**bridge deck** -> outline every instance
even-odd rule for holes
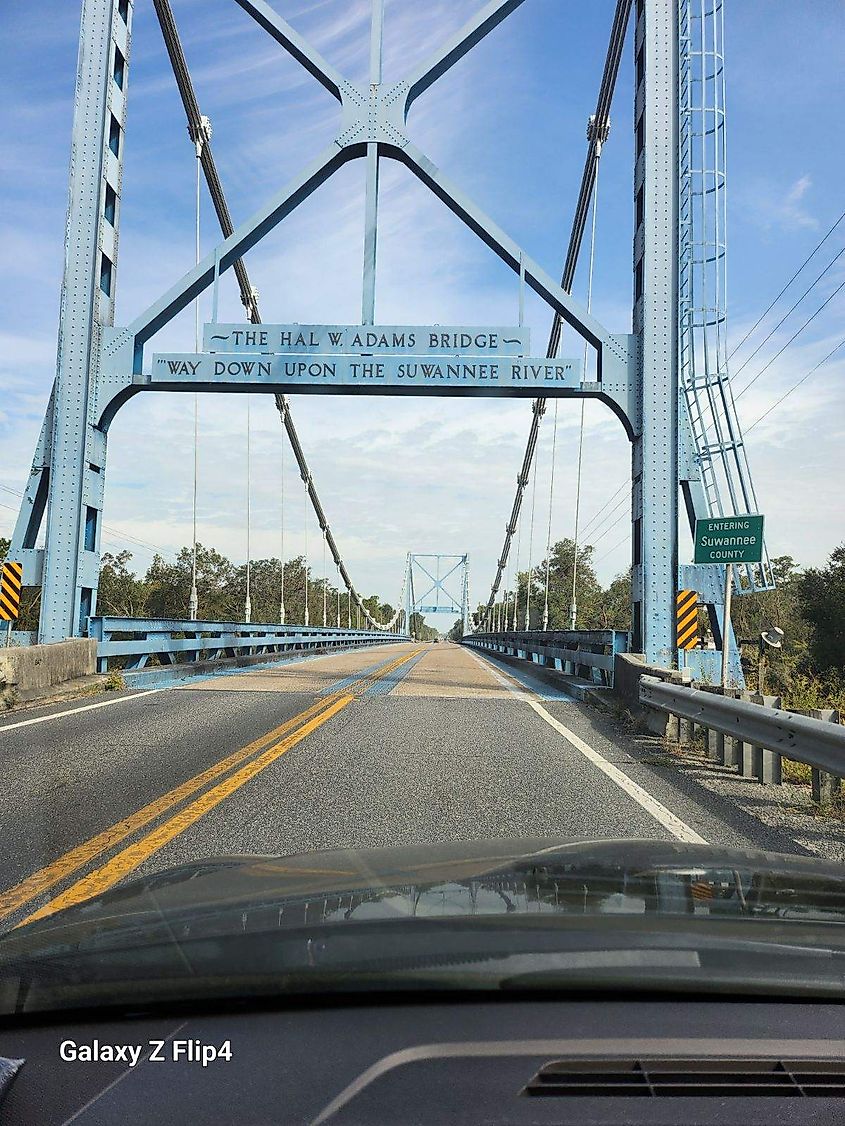
[[[514,669],[456,646],[407,643],[296,661],[165,690],[131,693],[7,716],[0,722],[5,774],[0,800],[0,849],[6,858],[4,891],[0,891],[0,929],[12,926],[48,903],[65,906],[142,873],[226,853],[280,853],[346,846],[369,846],[494,836],[536,836],[684,838],[802,852],[799,845],[678,772],[658,769],[612,721],[533,677],[530,665]]]

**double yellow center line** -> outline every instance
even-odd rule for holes
[[[343,690],[332,693],[264,735],[120,821],[86,841],[0,895],[0,921],[74,874],[101,855],[197,793],[196,798],[139,840],[123,849],[103,865],[79,879],[64,891],[21,921],[27,923],[102,893],[127,876],[141,864],[285,753],[342,710],[374,684],[417,655],[412,651],[371,672],[363,674]]]

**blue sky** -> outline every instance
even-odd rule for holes
[[[473,598],[487,596],[531,416],[528,401],[298,397],[291,406],[328,514],[358,588],[396,598],[405,551],[471,552]],[[839,0],[726,0],[730,337],[737,343],[845,206],[845,151],[839,142],[845,97],[845,22]],[[414,141],[554,275],[559,275],[584,155],[584,128],[595,99],[613,8],[612,0],[528,0],[480,46],[415,104],[408,126]],[[14,0],[0,13],[0,243],[5,249],[0,298],[0,534],[9,534],[54,371],[79,12],[77,0],[46,0],[34,27],[29,6]],[[213,122],[215,155],[236,221],[254,210],[336,134],[340,118],[334,101],[230,0],[172,0],[201,105]],[[150,2],[136,0],[117,298],[118,324],[131,319],[193,264],[193,152]],[[377,314],[380,323],[515,324],[519,297],[515,278],[403,169],[383,166]],[[845,349],[753,431],[748,450],[772,552],[819,564],[841,539]],[[138,396],[118,415],[110,434],[104,548],[130,548],[142,570],[156,548],[166,555],[191,539],[191,396]],[[358,161],[341,172],[247,258],[266,320],[352,323],[359,317],[363,166]],[[631,265],[632,59],[628,44],[618,85],[611,137],[602,158],[593,311],[614,332],[630,328]],[[207,396],[200,398],[199,538],[238,559],[245,556],[246,400]],[[279,11],[354,82],[367,77],[368,0],[274,0]],[[386,0],[385,80],[398,78],[474,12],[480,0]],[[270,397],[252,397],[252,554],[279,554],[280,429]],[[845,292],[828,307],[738,403],[748,426],[845,334]],[[589,403],[582,511],[585,524],[624,483],[629,473],[629,444],[613,415]],[[559,407],[553,537],[572,532],[578,404],[564,400]],[[625,504],[591,528],[599,574],[606,581],[628,564]],[[844,256],[739,377],[740,387],[845,278]],[[737,365],[845,242],[844,222],[737,359]],[[552,412],[541,437],[533,559],[545,550]],[[304,548],[302,488],[286,458],[288,553]],[[152,346],[191,351],[194,320],[187,311]],[[525,307],[535,355],[544,352],[550,314],[530,296]],[[232,282],[222,288],[220,318],[243,319]],[[203,200],[203,246],[210,250],[216,235],[209,201]],[[321,572],[314,523],[309,533],[312,565]],[[574,289],[583,298],[586,282],[582,269]],[[581,351],[571,336],[562,352]]]

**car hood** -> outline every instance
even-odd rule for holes
[[[371,951],[388,934],[394,951],[399,936],[425,936],[426,951],[459,928],[476,927],[473,950],[478,948],[481,930],[507,926],[509,935],[539,927],[609,933],[624,925],[628,936],[636,929],[642,942],[667,946],[666,927],[677,934],[705,925],[735,941],[791,941],[794,947],[817,944],[845,946],[845,866],[818,859],[690,844],[636,840],[580,841],[545,839],[494,839],[392,848],[331,850],[279,856],[225,856],[172,868],[133,880],[93,899],[11,931],[0,940],[0,1012],[20,1005],[21,982],[87,983],[180,975],[196,976],[200,959],[204,974],[243,965],[258,956],[248,940],[271,941],[276,974],[295,963],[299,972],[332,961],[325,951],[341,949],[334,939],[343,935],[345,966],[354,968],[347,942],[352,934]]]

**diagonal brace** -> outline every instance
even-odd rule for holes
[[[613,340],[605,328],[512,240],[490,217],[444,175],[441,170],[415,146],[410,143],[402,148],[390,148],[385,153],[403,163],[516,273],[523,269],[526,283],[555,310],[586,340],[599,351],[599,371],[601,374],[602,352],[606,348],[620,355],[620,345]]]
[[[264,0],[234,0],[238,4],[323,86],[339,101],[342,101],[342,88],[349,85],[345,78],[329,63],[301,36]]]
[[[237,260],[303,202],[343,164],[363,154],[363,146],[340,148],[333,142],[308,166],[262,208],[242,224],[198,264],[185,274],[180,281],[130,324],[121,336],[124,341],[128,334],[135,338],[136,350],[209,286],[217,275],[232,267]]]
[[[525,0],[491,0],[435,53],[426,60],[405,80],[409,86],[405,104],[406,117],[412,103],[471,50],[509,15],[522,4]]]

